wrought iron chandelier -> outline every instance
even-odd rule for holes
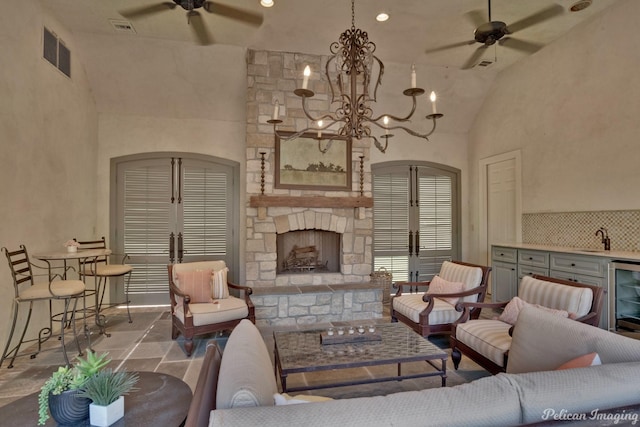
[[[279,102],[275,101],[273,118],[267,121],[274,126],[274,133],[284,140],[290,140],[312,131],[316,136],[319,150],[324,153],[330,148],[332,141],[330,137],[323,137],[322,131],[337,128],[338,136],[354,139],[370,138],[374,144],[382,153],[386,152],[390,138],[394,136],[390,131],[400,129],[416,137],[427,139],[436,130],[436,121],[444,115],[436,112],[436,92],[431,92],[432,113],[425,117],[433,122],[433,128],[427,133],[419,133],[402,124],[410,121],[416,110],[417,97],[425,93],[424,89],[416,87],[416,78],[415,65],[411,69],[411,87],[403,91],[404,95],[412,98],[412,108],[406,116],[384,114],[374,117],[371,103],[376,102],[377,91],[384,72],[384,64],[374,53],[377,46],[368,39],[368,33],[355,27],[355,6],[352,0],[351,5],[352,26],[341,34],[337,42],[333,42],[330,46],[331,55],[326,63],[324,72],[331,91],[331,104],[337,104],[335,111],[316,117],[309,112],[307,100],[316,95],[308,87],[310,67],[305,68],[302,87],[294,90],[294,94],[302,98],[302,107],[305,115],[315,125],[294,133],[284,133],[276,128],[282,121],[279,117]],[[380,131],[379,137],[373,134],[372,125]],[[326,139],[324,147],[320,143]]]

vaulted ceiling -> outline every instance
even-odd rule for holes
[[[474,41],[474,30],[479,23],[487,20],[487,0],[357,0],[355,6],[355,26],[368,32],[371,40],[376,43],[378,56],[385,61],[431,65],[460,69],[473,56],[472,66],[483,60],[492,62],[488,69],[501,70],[565,34],[575,26],[607,9],[618,0],[594,0],[590,6],[578,12],[569,12],[570,7],[580,0],[493,0],[491,4],[492,20],[520,27],[504,45],[496,44],[473,55],[482,45]],[[202,19],[212,43],[282,51],[327,54],[330,43],[336,41],[340,33],[351,26],[351,6],[349,0],[274,0],[275,5],[269,9],[261,7],[258,0],[217,0],[211,3],[211,13],[202,12]],[[187,24],[186,11],[179,7],[169,8],[171,0],[47,0],[42,3],[68,28],[76,34],[101,34],[116,37],[152,38],[195,43],[194,24]],[[225,6],[240,8],[263,17],[259,26],[233,19],[234,12]],[[550,13],[551,18],[529,25],[523,19],[553,7],[558,8]],[[111,22],[129,21],[136,33],[117,32]],[[156,13],[132,16],[126,12],[157,5]],[[386,23],[377,22],[374,17],[383,10],[391,16]],[[448,49],[438,50],[449,45],[456,45]]]

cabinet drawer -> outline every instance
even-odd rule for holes
[[[555,270],[590,276],[601,277],[605,277],[607,272],[606,263],[604,259],[593,257],[586,257],[570,255],[558,254],[551,253],[550,258],[550,270]]]
[[[524,265],[539,267],[548,268],[549,266],[549,253],[545,252],[526,250],[518,250],[518,263]]]
[[[522,277],[527,276],[536,275],[549,276],[549,270],[546,268],[532,266],[522,265],[518,265],[518,276],[520,280]]]
[[[585,275],[575,274],[568,272],[562,271],[550,270],[549,277],[566,280],[579,283],[596,286],[604,288],[605,296],[606,299],[606,296],[608,285],[608,280],[605,278]]]
[[[499,247],[492,247],[492,260],[496,261],[516,263],[517,259],[517,249],[513,248]]]

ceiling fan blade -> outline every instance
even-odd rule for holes
[[[473,28],[476,28],[483,24],[488,22],[487,14],[486,11],[475,9],[477,10],[472,10],[464,14],[465,18],[473,25]]]
[[[432,53],[450,49],[465,46],[471,45],[477,42],[474,41],[476,40],[469,40],[471,41],[466,41],[453,43],[451,44],[445,45],[430,49],[425,50],[424,54],[425,53]]]
[[[187,13],[189,23],[195,35],[198,40],[199,44],[204,45],[208,45],[213,44],[213,40],[204,22],[200,13],[192,10]]]
[[[462,67],[462,69],[469,69],[473,67],[478,62],[485,52],[488,47],[487,45],[480,45],[467,60]]]
[[[507,26],[507,34],[515,33],[529,27],[564,13],[564,8],[557,4],[551,6],[541,10],[529,16],[519,20]]]
[[[499,41],[499,45],[518,50],[529,53],[534,53],[541,49],[544,45],[515,38],[511,37],[505,37]]]
[[[206,1],[203,7],[207,12],[212,13],[232,19],[245,22],[246,23],[255,26],[259,26],[263,23],[263,18],[262,14],[253,12],[245,9],[234,7],[211,1]]]
[[[162,12],[176,8],[176,3],[163,2],[161,3],[150,5],[131,8],[125,9],[117,12],[124,17],[129,19],[133,19],[148,15],[157,13]]]

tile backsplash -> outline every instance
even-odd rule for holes
[[[574,247],[583,248],[602,248],[601,239],[594,234],[601,227],[606,227],[611,241],[611,249],[621,251],[640,251],[640,210],[626,210],[620,211],[565,212],[561,213],[537,213],[523,214],[522,220],[523,234],[523,243]]]

